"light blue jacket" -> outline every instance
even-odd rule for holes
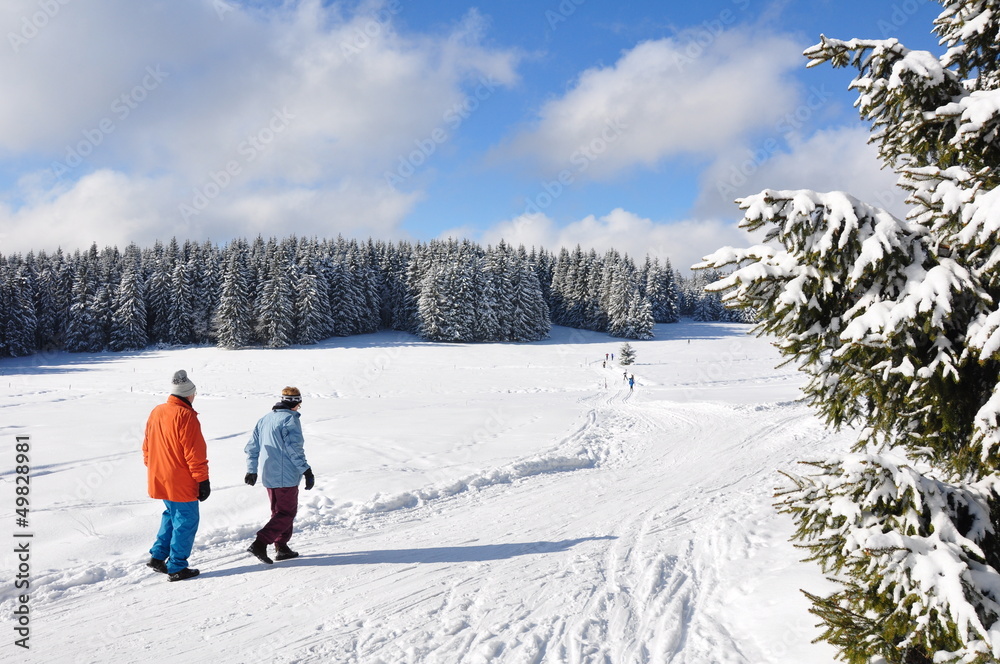
[[[250,439],[245,448],[247,456],[247,473],[257,473],[260,465],[259,477],[264,487],[269,488],[297,487],[303,473],[310,467],[304,454],[304,440],[298,412],[283,408],[277,408],[260,419],[254,429]]]

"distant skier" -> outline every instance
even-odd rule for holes
[[[628,372],[626,371],[624,372],[623,373],[623,382],[627,382],[628,380]]]
[[[267,554],[267,546],[274,543],[276,551],[275,560],[279,561],[294,558],[300,555],[289,548],[288,543],[292,535],[294,519],[297,513],[298,485],[301,478],[305,477],[305,490],[311,490],[314,485],[314,476],[304,454],[304,439],[300,421],[301,393],[295,386],[282,389],[281,399],[270,412],[259,420],[245,448],[247,456],[247,473],[244,480],[247,485],[254,486],[258,478],[258,467],[260,467],[260,477],[270,500],[271,518],[257,534],[255,540],[247,550],[263,563],[270,564],[274,562]]]
[[[142,447],[143,460],[148,470],[148,491],[151,498],[163,500],[165,506],[156,540],[150,551],[151,557],[146,566],[168,575],[169,582],[188,579],[199,575],[199,570],[187,566],[200,520],[199,503],[209,497],[210,487],[206,444],[197,415],[192,406],[197,389],[184,370],[178,370],[173,374],[171,391],[166,402],[155,407],[149,415]]]

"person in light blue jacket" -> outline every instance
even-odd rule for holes
[[[300,422],[301,394],[295,386],[282,389],[281,401],[272,407],[272,411],[258,421],[246,446],[247,464],[246,484],[254,487],[259,477],[268,494],[271,508],[271,518],[258,533],[247,551],[266,564],[272,564],[273,560],[267,555],[267,546],[274,543],[276,551],[275,560],[286,560],[300,555],[287,546],[292,535],[294,520],[297,510],[299,480],[304,476],[306,491],[314,487],[314,477],[304,452],[304,439]]]

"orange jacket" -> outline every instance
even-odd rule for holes
[[[148,489],[150,497],[177,502],[190,502],[198,499],[199,482],[209,479],[206,442],[202,434],[196,411],[184,400],[171,394],[166,403],[154,407],[147,422],[143,447],[143,460],[148,469]]]

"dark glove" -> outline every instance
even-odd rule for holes
[[[247,485],[254,486],[256,482],[258,477],[257,473],[247,473],[244,480]]]
[[[305,490],[311,490],[314,486],[315,479],[313,473],[310,468],[303,472],[305,479]]]
[[[209,496],[211,492],[210,481],[207,479],[199,483],[198,501],[205,501]]]

